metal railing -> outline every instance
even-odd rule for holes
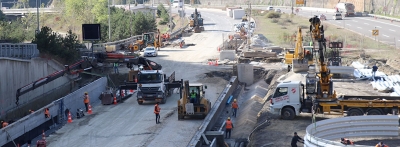
[[[385,137],[395,137],[399,135],[399,117],[396,115],[372,115],[368,116],[358,116],[346,117],[331,119],[323,120],[309,125],[306,129],[306,134],[304,138],[304,145],[307,147],[323,147],[327,146],[332,147],[341,147],[344,145],[339,142],[340,138],[357,137],[374,137],[378,136]],[[333,140],[339,140],[337,141],[331,141]],[[359,146],[358,144],[353,146]],[[362,146],[366,147],[365,145]]]
[[[0,43],[0,57],[21,58],[19,59],[31,59],[32,57],[36,57],[39,55],[39,51],[36,44],[26,43],[16,43],[18,44],[10,43]]]

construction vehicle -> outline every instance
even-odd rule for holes
[[[191,17],[189,23],[189,28],[190,26],[195,33],[199,33],[204,30],[203,18],[202,18],[200,13],[196,10],[198,9],[196,7],[195,10],[193,14],[191,14]]]
[[[331,80],[332,74],[329,73],[328,66],[325,61],[324,52],[326,48],[326,40],[324,37],[323,25],[321,27],[319,18],[314,17],[309,20],[311,24],[310,29],[313,40],[318,41],[319,51],[318,63],[319,73],[316,75],[317,79],[306,77],[306,85],[299,81],[287,81],[279,83],[276,87],[276,89],[270,101],[270,112],[280,115],[284,119],[293,119],[301,113],[326,113],[330,114],[335,111],[339,113],[336,114],[343,115],[345,111],[348,116],[354,116],[367,114],[368,115],[385,115],[389,113],[393,113],[393,115],[397,115],[400,104],[400,97],[382,96],[337,96],[335,91],[333,89],[333,83]],[[317,83],[312,83],[313,81]]]
[[[133,47],[133,51],[139,51],[137,50],[141,51],[145,48],[150,45],[153,45],[155,36],[155,33],[153,32],[149,32],[147,33],[143,33],[140,40],[138,37],[136,41],[133,45],[130,45],[130,47]],[[132,51],[132,48],[131,49]]]
[[[205,92],[204,90],[208,87],[200,83],[195,83],[189,84],[189,81],[185,80],[187,81],[184,81],[181,90],[181,97],[179,101],[178,99],[178,120],[182,120],[186,117],[191,117],[191,118],[195,117],[199,117],[203,119],[205,118],[211,109],[211,104],[210,100],[206,99],[205,96]],[[196,94],[196,102],[192,103],[191,104],[189,95],[193,90]]]
[[[154,36],[154,46],[156,49],[160,50],[160,49],[163,45],[162,40],[162,36],[159,29],[157,29],[157,31],[155,35]]]
[[[287,65],[290,70],[290,67],[292,71],[297,73],[298,72],[306,72],[309,70],[309,66],[314,64],[313,59],[313,51],[314,53],[313,47],[308,47],[304,48],[303,45],[303,38],[301,30],[301,28],[299,27],[297,32],[296,41],[294,52],[294,53],[287,52],[285,55],[285,59],[284,61],[286,65]]]

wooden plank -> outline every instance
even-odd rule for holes
[[[277,56],[275,52],[243,52],[243,57],[275,57]]]

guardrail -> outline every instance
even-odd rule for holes
[[[399,134],[399,116],[395,115],[372,115],[368,116],[358,116],[346,117],[331,119],[324,120],[316,122],[316,124],[310,124],[306,129],[306,134],[304,138],[304,145],[307,147],[322,147],[326,146],[333,147],[341,147],[344,145],[339,142],[340,138],[357,137],[373,137],[377,136],[390,137],[397,137]],[[353,145],[356,146],[360,146],[362,145]],[[331,141],[333,140],[339,140],[337,141]],[[362,146],[367,147],[365,145]]]
[[[32,57],[36,57],[39,55],[39,51],[36,44],[26,43],[16,43],[18,44],[10,43],[0,43],[0,57],[21,58],[19,59],[31,59]]]
[[[238,80],[236,76],[233,76],[220,95],[210,111],[202,123],[198,130],[189,142],[188,147],[201,147],[203,144],[203,142],[210,142],[208,141],[204,141],[207,139],[205,133],[206,131],[210,131],[215,123],[218,121],[220,114],[223,112],[225,104],[227,100],[236,88],[238,84]],[[211,146],[215,144],[213,144],[208,144],[208,146]],[[215,138],[211,140],[214,142]],[[222,130],[218,131],[221,132],[221,131]]]
[[[100,48],[105,50],[105,46],[117,45],[116,46],[123,44],[127,45],[134,42],[138,38],[142,37],[142,35],[135,35],[137,36],[133,36],[129,38],[117,41],[104,43],[94,44],[93,45],[94,50],[98,49]],[[177,36],[181,34],[183,30],[184,31],[187,28],[189,24],[188,24],[182,28],[179,29],[175,31],[170,34],[171,38],[175,38],[175,36]]]
[[[395,18],[391,17],[384,16],[380,15],[368,14],[368,16],[376,18],[379,18],[393,21],[400,22],[400,19]]]

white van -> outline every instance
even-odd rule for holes
[[[173,3],[173,7],[178,8],[176,7],[182,8],[183,4],[183,0],[174,0]]]
[[[342,14],[341,13],[337,13],[333,15],[333,20],[342,20]]]

